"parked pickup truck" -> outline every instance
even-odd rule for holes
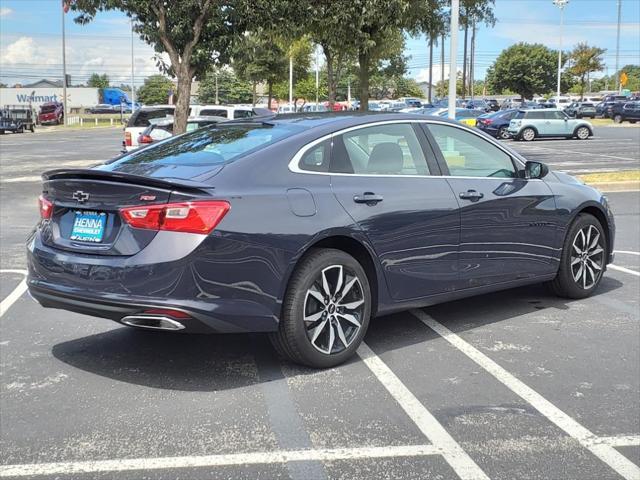
[[[29,130],[33,133],[35,129],[35,116],[30,106],[14,105],[9,105],[4,107],[0,111],[0,134],[3,134],[7,131],[18,133],[22,133],[26,130]]]

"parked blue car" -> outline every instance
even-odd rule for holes
[[[353,356],[366,333],[371,317],[533,283],[547,282],[558,295],[579,299],[594,293],[614,253],[614,220],[604,195],[565,174],[550,171],[544,164],[530,161],[474,128],[442,118],[400,114],[355,114],[351,113],[223,123],[176,136],[89,169],[58,169],[44,173],[38,225],[27,240],[29,293],[42,305],[107,318],[133,327],[178,332],[268,332],[279,353],[294,361],[315,367],[331,367]]]
[[[513,109],[511,110],[503,110],[478,117],[476,127],[488,134],[496,138],[503,139],[507,139],[511,137],[508,131],[509,124],[519,110]]]

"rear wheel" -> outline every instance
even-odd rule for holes
[[[353,355],[362,341],[368,327],[371,308],[371,297],[368,279],[363,268],[354,258],[342,251],[333,249],[318,249],[306,256],[296,268],[289,283],[283,304],[282,314],[278,331],[270,335],[271,341],[280,354],[297,363],[319,368],[326,368],[340,364]]]
[[[590,137],[590,132],[588,128],[584,126],[583,126],[576,129],[575,134],[576,137],[581,140],[586,140]]]
[[[559,270],[555,279],[550,282],[550,287],[556,295],[568,298],[584,298],[592,294],[599,284],[606,265],[606,255],[607,249],[605,233],[601,224],[595,217],[589,214],[580,214],[570,227],[563,246]]]
[[[20,134],[24,133],[24,128],[25,127],[21,126],[16,130],[16,133],[20,133]]]
[[[534,140],[536,135],[535,131],[531,128],[526,128],[521,132],[520,136],[523,140],[528,141],[532,141]]]
[[[500,127],[500,128],[497,135],[499,139],[508,139],[510,138],[510,134],[509,134],[506,126],[502,126],[504,127]]]

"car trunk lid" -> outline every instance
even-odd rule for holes
[[[148,245],[157,234],[156,230],[134,228],[124,222],[120,213],[120,208],[132,206],[165,204],[171,201],[186,201],[208,196],[213,187],[189,180],[150,178],[116,172],[93,170],[77,170],[53,170],[43,174],[43,197],[53,204],[50,219],[42,223],[42,240],[45,245],[65,250],[90,254],[105,255],[132,255],[137,253]]]

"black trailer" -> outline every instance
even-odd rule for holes
[[[23,133],[26,129],[33,133],[35,129],[36,116],[30,106],[18,105],[6,105],[0,111],[0,134],[4,134],[7,130],[16,133]]]

